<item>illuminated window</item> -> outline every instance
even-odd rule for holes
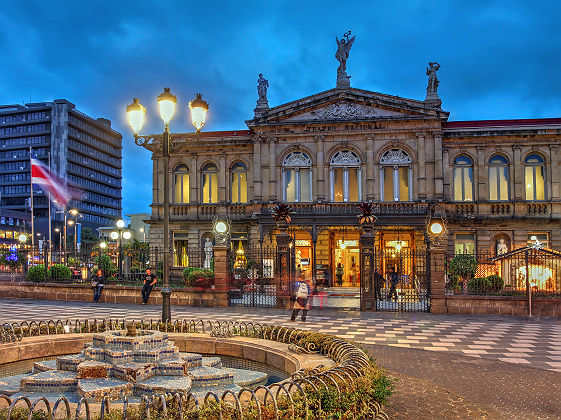
[[[461,254],[473,254],[475,251],[475,233],[457,233],[455,236],[455,243],[454,241],[455,253],[456,255]]]
[[[509,201],[509,179],[508,162],[503,156],[497,155],[491,158],[489,162],[489,197],[490,201]]]
[[[181,165],[175,169],[174,174],[174,203],[189,203],[189,172],[187,166]]]
[[[545,200],[545,168],[543,159],[539,155],[531,154],[525,159],[525,194],[526,200],[532,201],[541,200]]]
[[[331,160],[330,166],[331,190],[331,201],[338,202],[357,202],[361,200],[361,177],[360,158],[353,152],[348,150],[344,150],[336,153]]]
[[[381,196],[383,201],[412,201],[412,191],[411,187],[412,181],[412,176],[411,159],[407,153],[400,149],[392,149],[384,153],[380,161],[380,172]]]
[[[304,152],[292,152],[283,160],[283,200],[289,202],[312,202],[312,173],[311,169],[312,161]]]
[[[204,166],[202,174],[202,202],[206,204],[214,203],[218,203],[218,184],[217,182],[218,170],[215,164],[210,163]]]
[[[536,241],[540,243],[544,247],[549,249],[548,233],[528,233],[527,236],[527,244],[528,246],[532,246],[536,244]]]
[[[453,188],[454,186],[453,201],[473,201],[473,164],[471,158],[464,156],[460,156],[454,160]]]
[[[236,163],[232,168],[231,174],[232,176],[231,184],[232,186],[231,192],[232,196],[231,199],[232,203],[247,203],[247,168],[245,164],[241,163]]]

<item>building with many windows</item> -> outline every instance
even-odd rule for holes
[[[111,122],[103,118],[94,119],[77,110],[73,104],[65,100],[56,100],[52,102],[32,103],[24,105],[8,105],[0,106],[0,191],[1,197],[0,206],[5,209],[29,212],[30,181],[29,150],[31,146],[33,156],[50,165],[51,169],[63,180],[67,182],[68,188],[76,199],[70,203],[70,207],[78,209],[80,213],[79,222],[85,227],[96,228],[100,226],[112,224],[121,216],[121,170],[122,136],[111,128]],[[43,233],[47,230],[48,210],[47,196],[40,188],[34,187],[34,212],[36,219],[35,229]],[[51,216],[57,226],[63,223],[64,217],[53,205]]]
[[[440,213],[447,221],[447,240],[443,242],[449,252],[496,251],[498,244],[505,244],[508,250],[525,246],[534,236],[548,247],[561,249],[561,118],[506,120],[449,121],[449,113],[441,109],[440,100],[428,94],[426,100],[415,100],[347,87],[340,87],[271,108],[256,110],[255,117],[246,122],[248,130],[172,135],[174,144],[170,162],[171,227],[174,250],[202,249],[207,237],[213,239],[212,226],[216,218],[227,218],[231,225],[232,249],[273,245],[277,231],[271,215],[271,208],[278,202],[289,203],[294,212],[290,229],[296,260],[303,271],[330,270],[335,279],[335,268],[340,262],[345,269],[343,285],[351,285],[359,263],[359,228],[357,217],[359,202],[373,202],[377,218],[377,243],[389,260],[381,262],[383,271],[398,252],[424,249],[427,215],[437,202]],[[162,246],[163,204],[163,162],[156,140],[152,146],[154,191],[151,220],[151,244]],[[188,259],[175,257],[174,264],[187,265]]]

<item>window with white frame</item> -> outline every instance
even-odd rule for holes
[[[361,200],[361,162],[359,157],[353,152],[349,150],[343,150],[334,154],[330,163],[330,178],[331,190],[330,188],[331,201],[336,202],[357,202]]]
[[[494,155],[489,161],[489,197],[490,201],[509,201],[509,176],[508,163],[505,157],[498,155]]]
[[[287,202],[312,202],[312,173],[311,168],[312,162],[308,155],[302,152],[292,152],[283,159],[282,177],[283,187],[283,200]]]
[[[209,204],[218,202],[218,185],[217,180],[218,170],[215,164],[209,163],[203,167],[202,176],[202,203]]]
[[[391,149],[384,153],[380,160],[380,176],[381,196],[383,201],[412,201],[412,172],[411,159],[407,153],[400,149]]]
[[[545,167],[543,158],[536,154],[530,154],[525,160],[525,194],[526,200],[530,201],[545,200]]]
[[[456,255],[461,254],[473,254],[475,251],[475,233],[456,233],[455,236],[454,246]]]
[[[189,172],[187,166],[183,165],[180,165],[175,168],[174,175],[174,202],[177,203],[183,203],[181,204],[189,203]]]
[[[454,167],[453,184],[454,188],[453,199],[455,201],[473,201],[473,162],[468,156],[459,156],[454,161]]]
[[[232,203],[247,203],[247,168],[245,164],[241,162],[239,162],[232,166],[231,173],[231,199]]]

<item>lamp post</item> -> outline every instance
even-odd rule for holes
[[[169,198],[169,164],[171,135],[169,127],[169,123],[173,116],[177,99],[171,92],[169,88],[164,88],[164,92],[157,97],[161,117],[164,122],[164,130],[161,139],[163,161],[164,185],[163,197],[164,217],[164,237],[163,241],[164,251],[163,286],[161,291],[162,295],[162,321],[166,322],[171,320],[170,296],[172,292],[169,285],[170,263]],[[138,134],[143,124],[146,108],[141,105],[138,98],[134,98],[133,103],[127,106],[126,110],[128,114],[129,122],[134,134],[135,142],[137,145],[151,149],[151,145],[158,143],[157,136],[143,136]],[[200,133],[201,128],[205,125],[207,112],[209,107],[207,103],[202,99],[201,94],[197,94],[196,98],[188,104],[191,114],[191,122],[195,126],[197,134]]]
[[[111,233],[111,237],[114,241],[118,239],[119,254],[118,252],[118,264],[119,280],[122,280],[122,238],[129,239],[130,237],[130,232],[122,232],[126,223],[122,220],[116,221],[117,231]]]

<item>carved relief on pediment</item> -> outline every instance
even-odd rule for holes
[[[382,117],[404,115],[400,113],[384,109],[367,106],[350,102],[337,102],[328,106],[296,116],[287,119],[287,121],[302,121],[325,120],[345,120],[366,119]]]

